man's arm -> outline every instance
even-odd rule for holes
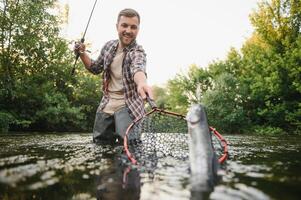
[[[146,99],[147,96],[149,96],[149,98],[153,99],[152,89],[151,88],[147,83],[147,81],[145,73],[141,71],[139,71],[135,73],[134,78],[134,82],[135,82],[137,86],[137,90],[140,96],[144,99]]]
[[[80,57],[84,65],[87,70],[90,70],[91,64],[92,64],[91,59],[88,55],[88,54],[84,52],[80,54]]]

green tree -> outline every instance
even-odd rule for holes
[[[250,18],[255,30],[253,34],[244,44],[240,52],[232,48],[229,52],[227,58],[223,61],[217,61],[210,64],[207,69],[191,68],[187,75],[179,74],[169,82],[168,88],[170,100],[170,106],[177,106],[183,110],[187,108],[192,102],[203,102],[207,107],[208,113],[210,121],[225,132],[242,132],[250,130],[252,124],[254,130],[260,133],[271,132],[271,133],[288,132],[300,132],[301,108],[300,109],[301,95],[301,50],[300,46],[301,18],[301,1],[297,0],[272,0],[270,1],[263,1],[258,4],[258,9],[251,14]]]
[[[153,91],[154,98],[158,107],[162,109],[166,109],[167,104],[166,106],[167,99],[166,90],[163,88],[155,85],[155,86],[152,87],[152,91]]]
[[[201,102],[205,105],[207,112],[209,124],[213,126],[222,132],[227,133],[241,133],[248,128],[250,122],[247,116],[243,107],[244,97],[242,89],[239,85],[238,80],[232,75],[228,73],[224,72],[215,78],[214,85],[212,89],[206,91]]]
[[[182,77],[178,75],[176,78],[169,80],[167,84],[167,93],[166,95],[168,96],[167,100],[167,104],[166,108],[172,111],[182,113],[186,113],[188,104],[188,100],[187,96],[184,95],[185,91],[185,90],[183,86],[183,81]]]
[[[196,103],[202,98],[202,94],[211,87],[211,78],[207,70],[199,67],[195,65],[190,65],[189,69],[187,74],[177,74],[175,78],[168,81],[167,86],[167,102],[168,108],[176,112],[186,113],[189,106],[189,104]]]
[[[300,103],[301,98],[300,91],[300,59],[300,46],[301,10],[301,2],[292,0],[273,0],[269,2],[263,2],[259,4],[259,9],[251,15],[251,21],[256,31],[251,39],[246,43],[242,49],[244,60],[243,68],[244,72],[243,79],[250,85],[250,100],[246,105],[250,110],[253,109],[255,110],[252,115],[252,119],[259,125],[277,127],[291,132],[292,131],[300,129]]]
[[[57,0],[40,1],[22,0],[0,0],[0,7],[1,11],[0,16],[1,29],[0,40],[0,82],[1,86],[0,97],[1,102],[0,109],[1,116],[10,116],[8,120],[1,120],[4,128],[8,123],[15,130],[23,130],[27,128],[30,130],[80,130],[87,129],[87,119],[90,117],[92,108],[88,104],[95,101],[100,96],[93,94],[94,100],[90,97],[85,98],[81,97],[79,93],[91,94],[93,92],[97,91],[94,86],[90,89],[84,87],[81,91],[78,87],[87,83],[95,82],[95,78],[90,78],[80,69],[77,76],[71,76],[71,69],[74,58],[68,47],[68,42],[59,36],[61,22],[60,17],[56,12],[57,6]],[[91,105],[94,108],[98,105]]]

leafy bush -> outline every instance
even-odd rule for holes
[[[44,105],[42,109],[36,113],[36,117],[38,122],[44,124],[41,122],[43,119],[45,126],[43,129],[48,130],[66,130],[70,129],[71,131],[75,127],[80,129],[84,129],[84,123],[81,121],[85,121],[85,117],[83,113],[82,114],[82,109],[83,108],[79,107],[72,106],[70,102],[69,102],[64,94],[56,93],[51,95],[49,94],[45,94],[45,96],[43,104]]]
[[[242,106],[243,99],[241,93],[242,93],[241,88],[237,86],[237,81],[233,75],[226,73],[222,73],[216,80],[215,85],[212,89],[205,92],[203,97],[202,102],[206,107],[208,118],[209,124],[213,126],[219,130],[226,133],[242,133],[246,129],[249,124],[249,121]]]
[[[9,113],[1,111],[0,112],[0,132],[4,133],[8,132],[10,123],[14,121],[14,117]]]
[[[284,130],[278,127],[266,126],[254,126],[253,129],[254,133],[258,135],[266,135],[273,136],[285,134]]]

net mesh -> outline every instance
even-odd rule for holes
[[[140,120],[136,123],[129,129],[128,138],[128,148],[131,155],[140,165],[149,166],[155,165],[160,158],[169,156],[180,160],[184,160],[188,159],[189,155],[188,137],[187,122],[183,117],[165,113],[159,112],[155,112],[148,115]],[[219,141],[216,137],[212,137],[214,148],[219,157],[222,153],[222,147]]]

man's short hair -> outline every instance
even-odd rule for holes
[[[117,24],[119,21],[121,16],[130,17],[136,17],[138,18],[138,22],[140,25],[140,17],[139,13],[135,10],[130,8],[126,8],[126,9],[121,10],[118,15]]]

